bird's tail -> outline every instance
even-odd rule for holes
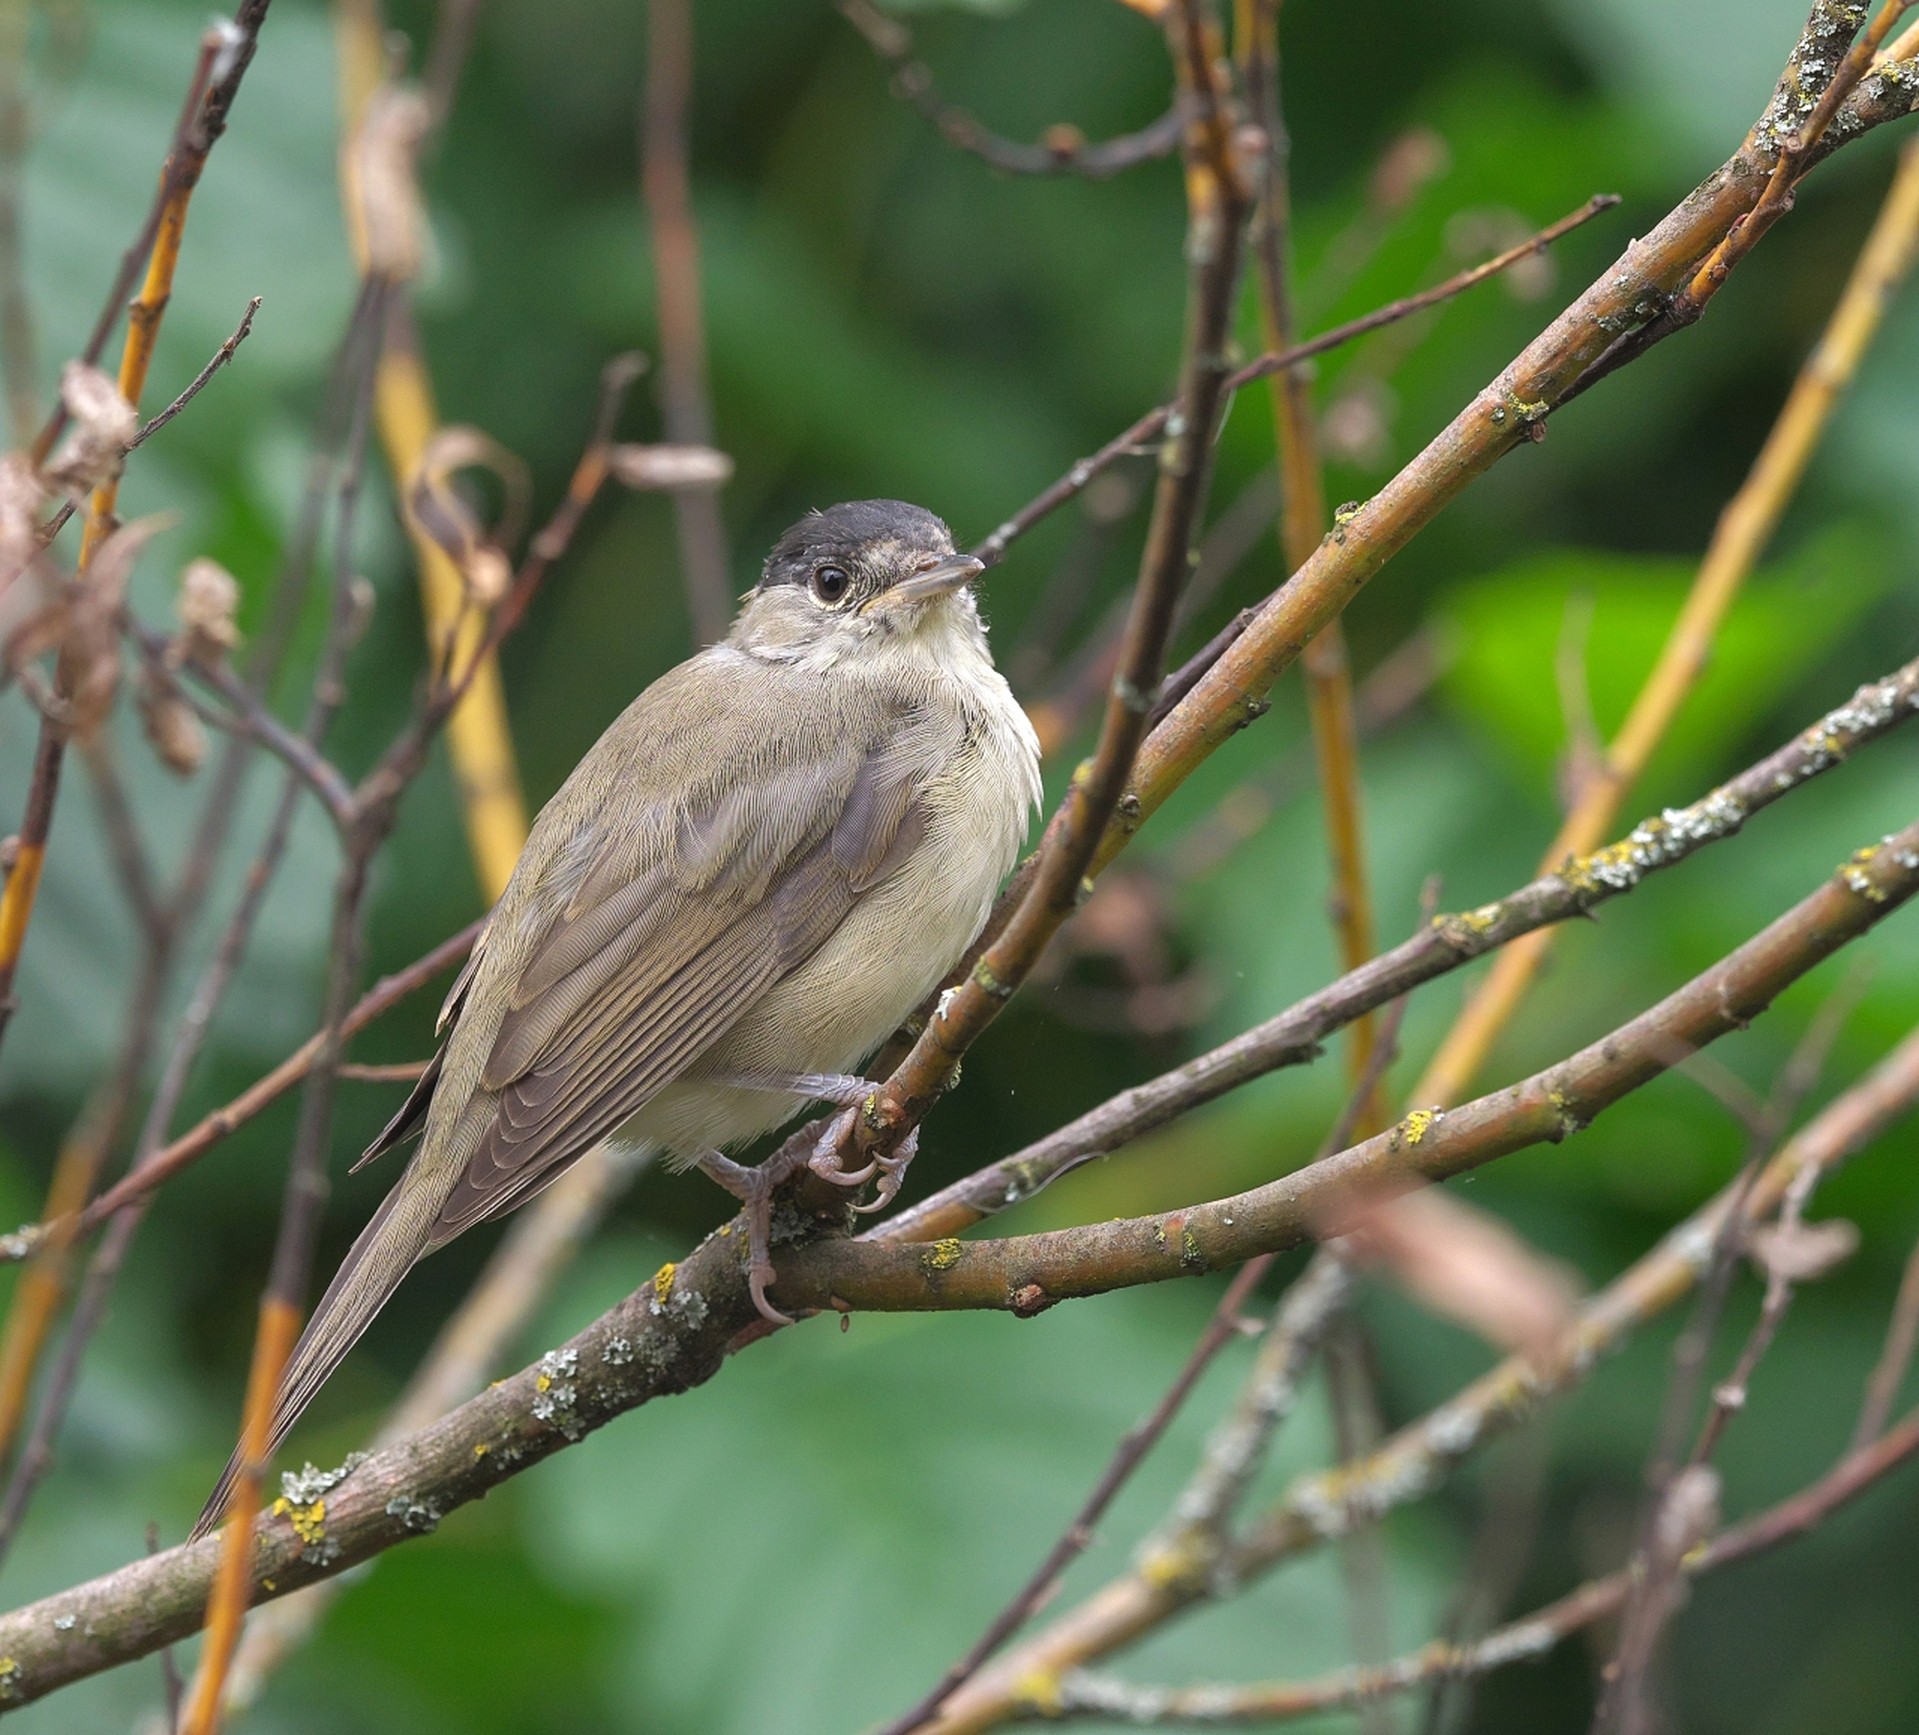
[[[411,1170],[400,1179],[351,1248],[307,1324],[284,1371],[272,1416],[267,1451],[273,1452],[406,1275],[423,1250],[439,1203],[430,1187],[420,1187]],[[242,1466],[243,1449],[237,1445],[188,1539],[193,1541],[211,1532],[223,1519]]]

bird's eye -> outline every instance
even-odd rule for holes
[[[821,601],[828,604],[836,604],[846,595],[850,582],[849,576],[844,568],[831,564],[818,567],[812,577],[811,588],[815,596]]]

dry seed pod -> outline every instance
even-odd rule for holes
[[[75,734],[84,739],[98,728],[110,710],[119,685],[121,669],[121,608],[134,563],[142,547],[171,520],[165,515],[154,515],[117,529],[102,543],[71,593],[62,652],[72,669],[70,722]]]
[[[240,642],[236,618],[241,591],[237,579],[219,563],[203,556],[192,561],[181,571],[174,609],[182,628],[178,647],[184,657],[215,665]]]
[[[70,418],[70,427],[47,468],[46,476],[53,485],[72,494],[85,494],[117,475],[126,451],[139,429],[139,414],[122,395],[114,381],[99,369],[71,360],[62,371],[61,397]]]
[[[727,454],[709,447],[694,445],[664,445],[622,444],[611,447],[607,459],[609,473],[624,486],[638,490],[665,490],[718,487],[733,475],[733,462]]]
[[[404,283],[418,276],[424,257],[425,218],[417,181],[417,154],[430,123],[429,107],[422,93],[410,85],[381,86],[367,102],[364,118],[346,153],[346,166],[369,274]]]
[[[182,777],[193,774],[204,758],[207,742],[204,728],[190,705],[170,684],[150,676],[141,683],[138,706],[144,733],[160,761],[171,771]]]

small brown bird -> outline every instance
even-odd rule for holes
[[[937,984],[980,930],[1040,797],[1038,740],[993,661],[969,583],[983,568],[929,511],[878,499],[813,512],[779,538],[727,638],[660,677],[610,726],[539,815],[511,879],[441,1014],[444,1046],[363,1164],[421,1130],[419,1148],[328,1286],[287,1366],[272,1421],[276,1447],[418,1258],[531,1198],[595,1143],[612,1136],[656,1146],[679,1166],[699,1165],[748,1205],[754,1302],[771,1318],[766,1201],[775,1177],[722,1155],[793,1117],[810,1100],[855,1104],[873,1087],[849,1075]],[[236,1453],[195,1529],[198,1536],[220,1521],[237,1468]],[[839,1170],[830,1133],[811,1158],[819,1172],[856,1184]],[[881,1179],[884,1198],[895,1191],[906,1151]]]

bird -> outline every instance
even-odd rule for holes
[[[811,511],[778,538],[726,637],[656,679],[614,720],[545,806],[439,1017],[440,1050],[355,1169],[417,1136],[418,1146],[326,1289],[291,1354],[276,1396],[268,1450],[276,1448],[415,1263],[468,1229],[522,1205],[602,1139],[645,1142],[678,1168],[700,1167],[746,1205],[752,1302],[773,1323],[787,1322],[768,1298],[770,1192],[802,1162],[848,1185],[879,1177],[879,1204],[894,1194],[912,1146],[853,1175],[838,1166],[839,1135],[873,1087],[855,1071],[936,987],[981,930],[1040,801],[1039,740],[993,660],[972,583],[984,569],[930,510],[882,498]],[[788,1143],[759,1167],[726,1155],[793,1118],[811,1101],[844,1111],[813,1144]],[[236,1449],[193,1534],[217,1526],[242,1463]]]

